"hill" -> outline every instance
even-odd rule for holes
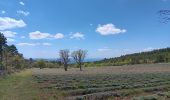
[[[166,63],[170,62],[170,48],[162,48],[164,49],[159,49],[151,51],[145,52],[136,53],[132,54],[123,55],[119,57],[112,58],[106,59],[106,58],[102,60],[93,62],[94,63],[86,63],[86,66],[110,66],[125,65],[141,64],[159,63]]]

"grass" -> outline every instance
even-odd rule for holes
[[[33,88],[33,84],[32,73],[30,70],[26,70],[24,71],[10,75],[4,77],[0,79],[0,100],[34,100],[38,99],[37,96],[39,95],[36,95],[40,92],[37,90],[39,89]]]
[[[159,64],[155,66],[153,65],[149,68],[145,67],[148,65],[143,66],[139,65],[135,66],[131,66],[107,67],[106,69],[102,68],[87,68],[81,72],[80,71],[76,72],[75,70],[80,70],[78,69],[71,69],[67,72],[61,71],[64,69],[32,69],[23,71],[4,77],[0,79],[0,100],[170,100],[170,71],[168,65],[161,67],[163,65]],[[138,72],[141,68],[143,72]],[[122,69],[124,71],[126,72],[122,74]]]

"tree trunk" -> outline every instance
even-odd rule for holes
[[[2,48],[0,48],[1,52],[0,50],[0,57],[1,55],[0,60],[0,69],[3,70],[3,66],[2,63],[3,59]]]
[[[64,70],[67,71],[67,65],[64,65]]]
[[[6,51],[5,57],[6,55],[5,60],[5,70],[7,70],[7,64],[8,66],[7,62],[8,56]]]
[[[80,63],[79,65],[80,69],[80,71],[82,71],[82,67]]]

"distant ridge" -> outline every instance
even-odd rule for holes
[[[93,62],[93,64],[95,64],[97,66],[105,66],[105,65],[107,66],[122,65],[140,64],[156,63],[166,63],[170,62],[170,48],[168,47],[169,48],[157,49],[150,51],[137,53],[124,55],[119,57],[112,58],[106,59],[106,58],[102,60]]]

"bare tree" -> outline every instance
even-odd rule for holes
[[[70,62],[69,55],[69,50],[65,49],[66,50],[60,50],[59,54],[60,58],[61,61],[64,66],[64,70],[67,71],[69,60]]]
[[[76,51],[73,51],[71,55],[77,64],[80,69],[81,72],[82,70],[82,66],[85,56],[86,58],[87,52],[86,50],[82,50],[80,49]]]
[[[158,10],[158,14],[160,19],[162,23],[166,23],[170,22],[170,10],[166,9],[164,9],[159,11]]]

